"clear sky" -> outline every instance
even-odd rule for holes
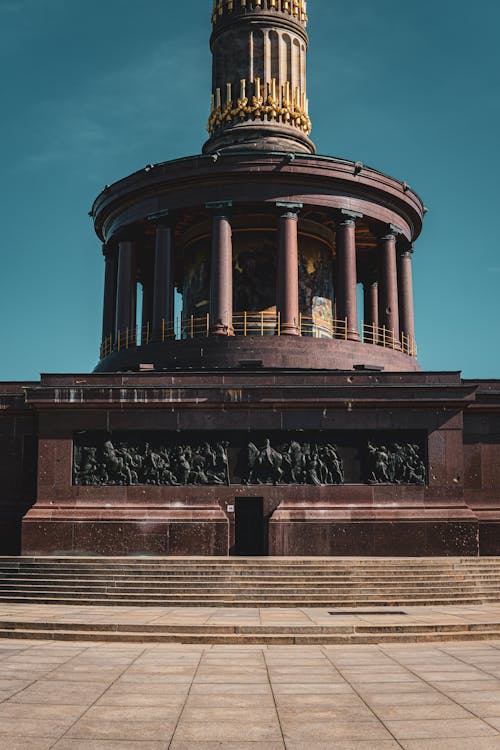
[[[0,289],[0,380],[37,379],[40,372],[89,372],[96,364],[101,325],[103,259],[88,214],[92,201],[105,185],[148,164],[198,153],[204,140],[210,93],[210,0],[0,0],[0,163],[2,171],[0,249],[1,256]],[[418,0],[310,0],[309,93],[317,152],[361,161],[408,182],[419,193],[430,210],[414,256],[417,334],[424,369],[461,369],[466,377],[500,377],[500,254],[498,224],[500,212],[500,54],[499,50],[500,4],[499,0]]]

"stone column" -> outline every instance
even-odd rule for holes
[[[389,332],[389,336],[394,339],[396,347],[399,347],[399,340],[400,336],[399,327],[399,312],[398,289],[397,267],[396,248],[396,236],[399,231],[390,226],[390,231],[380,238],[380,284],[379,307],[379,316],[380,326],[384,326]]]
[[[233,277],[232,230],[229,216],[232,203],[208,204],[207,207],[213,210],[212,233],[211,279],[210,294],[210,331],[216,335],[234,335],[232,322],[233,308]]]
[[[364,283],[364,320],[365,328],[364,339],[365,343],[369,343],[373,344],[377,343],[377,338],[378,334],[377,329],[379,325],[379,290],[377,281],[369,280]]]
[[[107,244],[103,244],[103,253],[105,260],[105,273],[104,290],[103,313],[102,340],[109,339],[110,335],[114,342],[116,315],[117,279],[117,254],[116,249],[113,245]]]
[[[299,256],[298,233],[298,214],[303,204],[283,203],[277,203],[277,207],[282,210],[279,222],[279,241],[277,291],[277,310],[279,317],[280,335],[300,335],[299,314]]]
[[[151,333],[153,306],[153,297],[154,293],[153,280],[153,266],[152,259],[149,258],[145,267],[142,272],[142,313],[141,317],[142,331],[142,337],[141,342],[145,343],[146,341],[148,325],[149,325],[149,337],[151,340]]]
[[[414,312],[413,286],[412,271],[412,261],[413,247],[411,246],[402,250],[399,255],[399,283],[400,305],[400,324],[401,332],[414,341],[415,335]]]
[[[334,260],[333,271],[333,288],[334,292],[333,313],[334,325],[338,318],[339,309],[338,298],[339,283],[338,264],[338,253],[337,253]]]
[[[347,338],[359,342],[357,304],[357,271],[356,240],[355,236],[356,222],[363,215],[352,212],[343,211],[337,223],[336,236],[338,275],[337,317],[339,321],[347,320]]]
[[[136,313],[136,282],[135,259],[135,247],[133,241],[126,239],[120,239],[119,244],[118,273],[117,304],[117,316],[116,321],[117,333],[121,332],[121,342],[123,346],[123,343],[127,328],[129,332],[129,341],[135,341]]]
[[[172,337],[174,332],[174,244],[173,229],[169,223],[162,221],[156,227],[154,274],[154,285],[152,335],[155,341],[162,341],[164,336]]]

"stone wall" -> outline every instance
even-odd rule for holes
[[[37,418],[34,412],[26,408],[22,389],[14,384],[0,384],[0,555],[19,554],[21,549],[21,524],[23,516],[36,500],[37,453]]]

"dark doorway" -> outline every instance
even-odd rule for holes
[[[264,507],[262,498],[244,498],[235,500],[235,541],[234,554],[238,556],[265,556],[267,552],[266,525],[264,515]]]

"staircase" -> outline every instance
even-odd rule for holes
[[[382,606],[461,605],[500,602],[500,558],[207,558],[20,558],[2,557],[0,561],[0,603],[58,604],[71,605],[191,607],[283,607],[362,608]]]

